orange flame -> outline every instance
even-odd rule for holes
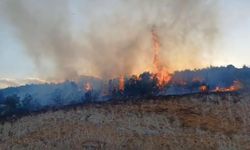
[[[201,92],[208,92],[209,89],[208,88],[206,85],[202,85],[202,87],[201,85],[199,89],[200,91]]]
[[[212,91],[215,92],[220,92],[218,93],[223,92],[234,92],[238,91],[242,88],[242,84],[238,81],[234,81],[233,85],[231,85],[231,86],[227,88],[217,87]]]
[[[120,76],[119,81],[119,89],[120,91],[124,91],[125,83],[125,81],[124,76]]]
[[[160,57],[159,59],[160,49],[160,44],[159,37],[155,31],[153,29],[151,33],[152,33],[153,49],[154,55],[153,57],[154,71],[158,80],[158,85],[161,87],[165,86],[171,79],[171,76],[168,71],[167,68],[163,67],[160,63]]]
[[[92,91],[93,89],[92,85],[91,84],[87,82],[84,86],[84,90],[87,91]]]

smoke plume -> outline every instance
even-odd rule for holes
[[[155,1],[151,0],[113,0],[105,1],[97,0],[90,1],[46,0],[41,1],[33,0],[4,0],[1,5],[5,19],[11,26],[15,28],[15,32],[27,53],[32,59],[36,65],[40,74],[49,77],[64,79],[71,79],[76,77],[81,74],[87,74],[107,78],[116,77],[121,75],[137,73],[152,70],[153,64],[153,57],[151,31],[153,27],[160,39],[161,52],[160,50],[161,63],[166,66],[172,71],[179,69],[199,67],[203,65],[208,65],[203,55],[207,54],[218,33],[216,0],[159,0]]]

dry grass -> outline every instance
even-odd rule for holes
[[[250,149],[250,97],[245,94],[240,95],[230,94],[222,94],[220,95],[212,94],[210,95],[194,95],[179,97],[169,97],[165,99],[151,100],[136,102],[117,103],[117,104],[110,103],[101,105],[99,104],[91,104],[84,106],[80,106],[74,109],[62,110],[51,112],[42,113],[34,116],[29,116],[23,117],[13,122],[6,122],[0,125],[0,149],[59,149],[141,149],[146,150],[169,149],[202,150],[219,149],[224,150],[233,149]]]

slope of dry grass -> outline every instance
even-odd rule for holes
[[[53,112],[51,111],[31,116],[25,116],[13,122],[5,122],[0,125],[0,148],[3,149],[100,149],[146,149],[160,149],[191,150],[195,149],[199,150],[222,149],[250,149],[250,97],[245,94],[240,95],[227,93],[227,94],[194,95],[160,98],[152,100],[133,101],[116,103],[90,104],[69,109],[64,109]]]

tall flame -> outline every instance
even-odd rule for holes
[[[125,81],[124,76],[120,76],[119,81],[119,89],[120,91],[124,91],[125,83]]]
[[[153,62],[155,71],[158,72],[161,68],[160,62],[159,59],[160,45],[159,38],[155,31],[153,30],[152,29],[152,33],[153,49],[154,54],[153,58]]]
[[[154,71],[158,80],[158,84],[161,88],[162,87],[168,83],[171,79],[171,76],[168,71],[167,68],[161,65],[160,60],[159,53],[160,55],[160,42],[159,37],[154,29],[151,32],[152,36],[153,46],[153,51],[154,55],[153,57]]]

